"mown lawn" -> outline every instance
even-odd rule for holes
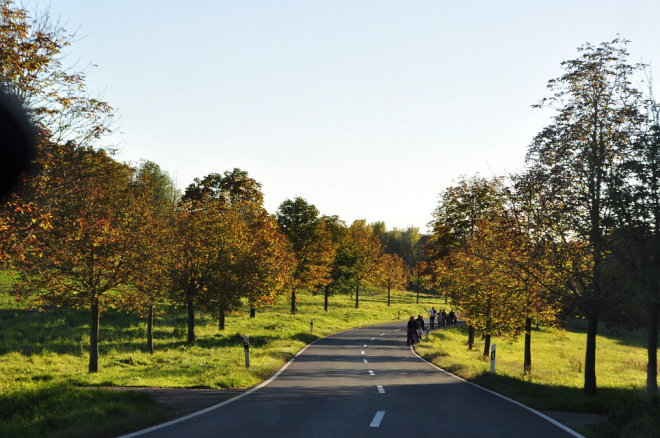
[[[9,305],[0,310],[0,437],[52,437],[112,436],[162,421],[171,415],[146,396],[99,389],[105,386],[144,386],[210,388],[247,388],[260,382],[272,374],[308,343],[320,337],[348,328],[391,321],[423,312],[432,305],[438,306],[442,301],[438,296],[420,295],[420,305],[412,293],[395,293],[391,307],[387,307],[386,295],[374,290],[361,294],[360,309],[354,309],[354,300],[349,296],[331,297],[329,313],[323,312],[323,297],[300,293],[297,315],[289,315],[289,303],[284,296],[276,307],[260,309],[255,318],[248,318],[247,309],[228,315],[224,332],[218,330],[217,321],[208,315],[198,314],[196,320],[197,343],[187,346],[185,312],[172,309],[156,318],[154,334],[155,353],[146,353],[146,322],[134,315],[118,312],[105,312],[101,319],[99,373],[88,374],[89,314],[84,311],[58,309],[39,312],[22,309],[9,297],[2,297]],[[244,367],[243,334],[250,336],[250,369]],[[313,333],[309,324],[314,318]]]
[[[490,373],[490,357],[482,358],[484,343],[477,334],[473,350],[467,349],[467,327],[460,326],[431,333],[428,343],[424,342],[415,347],[421,356],[442,368],[466,379],[512,398],[537,409],[606,414],[610,416],[610,422],[604,425],[581,429],[580,433],[594,437],[639,437],[660,436],[660,411],[657,405],[649,404],[645,398],[647,356],[644,330],[640,330],[630,333],[614,333],[602,328],[597,339],[597,363],[596,370],[599,392],[597,397],[585,396],[582,392],[584,373],[584,359],[586,342],[585,325],[578,321],[572,321],[568,328],[542,328],[532,331],[532,372],[528,375],[523,374],[524,343],[522,339],[512,344],[496,337],[491,341],[496,344],[496,371],[493,377]]]
[[[248,388],[267,378],[305,345],[319,337],[353,327],[392,321],[425,312],[431,306],[449,308],[441,297],[421,295],[419,306],[413,293],[394,293],[392,307],[386,307],[386,295],[374,290],[362,295],[359,309],[355,309],[353,296],[331,297],[329,314],[323,311],[323,297],[300,293],[297,316],[289,315],[289,301],[284,296],[275,307],[260,309],[254,319],[249,318],[246,308],[227,317],[225,331],[218,331],[216,319],[204,314],[197,314],[197,344],[186,345],[185,311],[170,309],[156,318],[154,355],[146,353],[146,322],[133,315],[119,312],[105,312],[101,318],[100,371],[94,374],[87,374],[88,354],[89,316],[85,311],[53,309],[42,312],[28,311],[0,291],[0,437],[105,437],[114,436],[165,420],[172,415],[144,394],[103,390],[104,386],[142,386],[216,388]],[[589,437],[638,437],[659,436],[660,424],[658,406],[647,403],[644,397],[646,357],[644,332],[617,334],[602,330],[598,338],[597,369],[599,395],[593,398],[582,395],[585,338],[583,325],[574,321],[570,327],[559,329],[540,328],[532,333],[532,374],[523,376],[523,340],[511,345],[495,337],[497,348],[496,376],[489,376],[490,361],[481,359],[483,344],[478,335],[473,351],[467,349],[465,328],[461,326],[433,332],[429,341],[415,346],[421,355],[444,369],[538,409],[601,413],[611,416],[608,424],[579,431]],[[244,368],[243,334],[250,335],[251,368]],[[309,329],[313,317],[314,331]]]

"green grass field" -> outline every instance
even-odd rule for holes
[[[447,307],[441,297],[421,295],[419,306],[413,293],[396,293],[391,307],[386,307],[386,295],[375,291],[361,294],[360,309],[355,309],[352,296],[331,297],[329,314],[323,311],[323,296],[299,294],[299,315],[289,315],[289,303],[284,296],[274,308],[260,309],[254,319],[247,317],[247,308],[228,316],[225,331],[218,331],[216,319],[200,313],[197,319],[197,344],[186,346],[185,312],[171,312],[156,318],[154,355],[146,353],[146,322],[129,313],[107,312],[101,317],[99,373],[87,374],[89,318],[88,312],[70,310],[26,311],[10,297],[0,295],[0,437],[55,437],[114,436],[167,419],[171,414],[144,394],[103,390],[107,386],[146,386],[212,388],[247,388],[267,378],[310,341],[347,328],[397,320],[399,310],[403,321],[410,315],[424,314],[432,304],[437,308]],[[497,338],[497,373],[493,378],[489,373],[490,362],[481,359],[483,345],[478,336],[474,351],[467,350],[465,329],[461,326],[432,333],[429,342],[420,343],[415,349],[424,357],[451,372],[539,409],[602,413],[612,416],[609,424],[580,431],[589,437],[654,436],[651,431],[660,430],[658,408],[644,401],[646,355],[643,331],[618,335],[603,331],[598,339],[597,373],[599,397],[586,397],[581,394],[585,341],[584,328],[577,322],[568,328],[534,330],[532,342],[532,374],[526,377],[522,374],[523,341],[511,345]],[[251,343],[251,368],[244,367],[243,334],[249,334]],[[314,317],[314,332],[310,332],[310,319]]]
[[[154,333],[155,353],[146,353],[146,321],[125,313],[107,312],[101,317],[99,373],[88,374],[89,316],[87,312],[70,310],[26,311],[18,308],[11,298],[4,297],[11,305],[0,311],[0,436],[45,437],[111,436],[162,421],[170,414],[143,395],[91,389],[88,387],[123,386],[217,388],[247,388],[260,382],[272,374],[308,343],[320,337],[348,328],[396,320],[400,310],[402,319],[408,315],[424,313],[426,308],[441,303],[441,298],[422,295],[418,306],[412,293],[396,293],[391,307],[387,307],[385,294],[373,291],[361,294],[360,308],[356,309],[350,296],[331,297],[329,313],[323,312],[323,297],[300,293],[297,316],[289,315],[289,303],[284,296],[276,307],[260,309],[253,320],[247,314],[247,308],[227,316],[225,331],[218,331],[217,321],[204,314],[197,314],[196,345],[187,346],[185,312],[169,313],[156,318]],[[243,334],[250,335],[250,369],[244,367]],[[310,333],[312,317],[315,329]]]
[[[536,409],[605,414],[611,416],[609,424],[580,430],[584,435],[596,437],[637,436],[641,437],[660,436],[660,420],[658,406],[649,405],[645,400],[646,371],[647,357],[644,330],[639,330],[632,333],[616,334],[602,328],[597,340],[597,380],[600,394],[596,397],[583,396],[584,360],[586,341],[586,325],[574,320],[568,328],[542,328],[532,331],[532,372],[528,375],[523,374],[524,343],[522,339],[512,344],[497,338],[491,339],[496,345],[496,371],[493,377],[490,373],[490,357],[484,360],[482,356],[484,344],[477,334],[473,350],[467,349],[467,327],[461,326],[432,333],[428,343],[423,342],[416,347],[416,351],[423,357],[444,369],[473,382],[519,401]],[[657,433],[649,435],[654,429]]]

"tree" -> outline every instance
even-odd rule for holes
[[[263,204],[263,195],[261,191],[261,184],[248,176],[248,172],[235,168],[231,171],[225,171],[224,174],[212,173],[201,179],[195,178],[194,182],[187,187],[183,196],[183,200],[205,201],[209,199],[213,199],[223,204],[230,205],[240,203],[245,203],[245,205],[254,204],[260,206]]]
[[[403,260],[398,255],[392,254],[382,254],[380,262],[381,266],[379,270],[380,274],[380,285],[387,289],[388,294],[387,305],[390,306],[391,302],[391,290],[405,287],[407,280],[407,271]]]
[[[43,169],[33,184],[38,187],[36,203],[48,211],[50,219],[47,227],[34,229],[35,239],[33,250],[24,253],[25,257],[14,266],[21,271],[21,289],[37,295],[37,304],[50,304],[65,307],[90,309],[91,319],[89,372],[98,372],[99,317],[104,308],[121,305],[122,295],[120,287],[127,284],[136,265],[134,250],[142,230],[139,221],[139,194],[132,182],[132,169],[114,160],[106,153],[86,147],[79,147],[70,142],[65,145],[53,147],[53,152],[58,159]]]
[[[235,277],[249,303],[251,311],[251,317],[255,317],[255,309],[261,306],[275,304],[279,295],[283,293],[293,282],[292,275],[297,265],[294,254],[290,249],[290,245],[286,236],[281,232],[275,219],[264,211],[248,225],[247,240],[242,246],[240,262],[236,264],[237,270]]]
[[[202,308],[210,312],[213,308],[219,310],[220,324],[222,326],[225,312],[238,302],[239,294],[234,276],[234,264],[238,257],[237,252],[244,241],[245,226],[241,216],[236,210],[237,206],[227,206],[216,200],[211,199],[205,201],[185,200],[178,204],[175,226],[175,255],[170,274],[173,286],[171,299],[186,306],[187,312],[187,342],[191,344],[195,342],[195,308]]]
[[[28,177],[34,177],[40,169],[52,169],[64,143],[70,141],[79,146],[88,146],[105,134],[110,133],[113,110],[109,104],[86,93],[85,72],[63,67],[64,50],[76,38],[50,19],[46,13],[32,13],[10,0],[0,0],[0,87],[19,102],[26,110],[37,133],[37,166],[30,167]],[[36,185],[23,182],[19,187],[19,193],[7,198],[0,216],[0,251],[6,256],[19,257],[20,250],[30,248],[31,229],[44,230],[50,215],[45,207],[34,202]],[[72,183],[63,179],[64,184]]]
[[[362,286],[374,283],[378,276],[378,265],[382,252],[382,247],[380,242],[363,220],[356,220],[347,231],[338,248],[333,275],[334,283],[341,288],[349,288],[355,291],[355,307],[359,308],[359,293]]]
[[[86,89],[86,76],[84,71],[77,71],[63,66],[64,50],[76,38],[50,19],[46,13],[32,13],[14,4],[13,0],[0,0],[0,83],[23,104],[41,135],[41,145],[56,144],[72,141],[81,146],[87,146],[111,131],[111,123],[113,111],[110,105],[100,99],[89,96]]]
[[[650,79],[647,119],[648,124],[639,140],[633,146],[633,153],[625,164],[616,184],[615,211],[617,229],[614,234],[614,252],[624,268],[631,284],[629,286],[639,298],[641,305],[647,317],[648,340],[647,345],[648,358],[647,373],[647,394],[650,399],[658,399],[657,374],[658,320],[660,310],[660,218],[660,109],[653,95],[652,84]],[[628,295],[627,302],[632,301]]]
[[[249,177],[247,172],[236,168],[223,174],[212,173],[201,179],[196,178],[186,189],[181,200],[183,216],[197,219],[188,224],[180,223],[179,229],[186,237],[188,244],[179,247],[184,253],[185,264],[178,268],[183,271],[172,273],[177,278],[179,297],[188,306],[188,342],[194,342],[194,306],[217,306],[219,319],[219,328],[224,328],[224,315],[235,306],[241,291],[234,276],[236,268],[235,261],[239,256],[234,252],[240,252],[247,243],[246,230],[263,212],[263,196],[260,183]]]
[[[319,217],[319,213],[315,206],[298,196],[294,200],[286,200],[279,206],[276,216],[280,229],[288,237],[297,260],[293,275],[293,283],[291,289],[291,314],[296,314],[296,292],[306,288],[314,292],[331,282],[330,273],[337,246],[333,244],[330,233],[326,228],[324,221]]]
[[[169,271],[173,262],[173,233],[175,204],[180,196],[178,190],[171,179],[156,163],[149,161],[143,161],[137,171],[134,179],[143,204],[140,212],[142,216],[142,231],[140,235],[141,239],[136,246],[136,262],[140,267],[133,272],[131,282],[137,293],[136,297],[129,302],[137,307],[139,314],[146,316],[147,322],[147,351],[153,354],[153,337],[154,313],[156,304],[165,298],[172,285],[170,280]]]
[[[456,185],[448,188],[441,194],[438,206],[434,212],[432,222],[429,224],[433,231],[429,244],[430,255],[435,261],[443,259],[443,263],[431,263],[431,265],[446,269],[452,270],[452,252],[466,249],[470,239],[477,233],[479,224],[486,219],[498,214],[503,210],[506,198],[506,192],[501,178],[488,179],[475,176],[471,178],[462,177]],[[474,337],[474,327],[468,323],[468,347],[472,349]],[[450,296],[452,294],[459,291],[449,289]]]
[[[335,251],[331,266],[330,275],[331,282],[325,285],[323,289],[324,293],[324,310],[327,314],[329,306],[329,297],[336,291],[340,291],[344,289],[344,284],[341,280],[344,278],[341,274],[341,268],[337,258],[338,248],[345,239],[348,228],[346,224],[340,220],[338,216],[334,215],[332,216],[322,216],[321,221],[324,229],[328,234],[330,238],[331,244]]]
[[[463,255],[468,259],[479,259],[470,261],[459,259],[457,265],[480,266],[474,272],[473,283],[486,283],[485,288],[492,287],[492,294],[483,301],[489,305],[496,303],[496,307],[488,309],[485,325],[490,333],[493,327],[493,322],[497,321],[496,332],[513,341],[524,331],[525,335],[525,348],[523,368],[525,373],[531,372],[531,338],[532,322],[550,324],[554,322],[559,306],[558,294],[563,278],[556,276],[548,260],[548,250],[544,242],[534,240],[524,222],[515,210],[508,210],[505,216],[496,216],[482,222]],[[459,285],[467,276],[459,271],[452,273],[459,278],[455,280]],[[484,356],[488,354],[489,344],[485,346]],[[486,344],[490,339],[488,334]]]
[[[574,241],[586,243],[589,251],[580,267],[584,269],[574,275],[568,286],[568,298],[573,300],[580,312],[588,320],[585,365],[584,393],[593,395],[597,393],[596,372],[596,337],[599,317],[607,305],[608,294],[603,285],[602,267],[608,252],[607,236],[611,233],[614,222],[613,211],[613,195],[616,191],[614,184],[620,178],[621,164],[630,153],[632,145],[639,135],[644,119],[641,113],[641,95],[630,83],[630,77],[639,67],[627,63],[626,40],[617,39],[594,46],[588,43],[578,48],[581,55],[576,59],[563,62],[564,75],[548,82],[548,88],[555,94],[542,100],[537,106],[554,108],[558,111],[551,123],[536,136],[527,153],[527,189],[544,202],[543,226],[551,239],[568,243]]]

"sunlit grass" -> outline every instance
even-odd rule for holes
[[[284,296],[276,306],[258,310],[257,318],[248,318],[246,308],[227,316],[225,331],[218,330],[216,320],[208,315],[197,314],[196,344],[187,346],[185,312],[172,312],[156,317],[154,333],[155,353],[146,353],[146,322],[133,315],[119,312],[105,312],[101,319],[99,373],[88,374],[89,315],[86,311],[63,310],[25,312],[13,303],[0,311],[0,405],[10,406],[16,399],[25,401],[10,409],[0,409],[0,436],[111,436],[163,420],[168,414],[148,398],[125,395],[118,400],[116,391],[94,390],[94,412],[90,412],[89,387],[123,386],[134,387],[247,388],[268,378],[297,352],[314,339],[349,328],[391,321],[413,314],[424,313],[426,309],[441,302],[440,297],[420,295],[420,305],[412,293],[396,293],[391,308],[386,305],[386,295],[374,290],[362,295],[359,309],[354,309],[354,299],[349,296],[331,297],[329,313],[323,312],[323,297],[300,293],[297,315],[289,315],[289,303]],[[250,368],[245,368],[243,334],[250,336]],[[52,402],[58,406],[67,405],[66,409],[53,408]],[[313,333],[309,324],[314,318]]]
[[[542,328],[532,331],[532,372],[526,375],[523,371],[524,343],[522,338],[512,344],[497,338],[491,339],[496,345],[495,376],[490,376],[490,357],[483,358],[484,343],[477,334],[473,350],[467,348],[467,327],[460,326],[432,333],[428,342],[423,342],[415,347],[418,353],[440,367],[466,379],[538,409],[607,414],[612,420],[608,424],[580,429],[583,434],[594,437],[617,436],[646,436],[660,424],[660,410],[657,405],[646,403],[645,396],[647,353],[645,343],[645,332],[641,330],[624,334],[613,333],[602,327],[597,340],[597,356],[596,373],[599,390],[597,396],[585,396],[583,391],[586,336],[584,328],[580,322],[572,322],[571,328]],[[631,405],[636,410],[630,413]]]

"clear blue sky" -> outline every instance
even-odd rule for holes
[[[660,0],[451,1],[389,0],[202,0],[52,0],[50,13],[70,30],[77,30],[79,40],[72,46],[68,60],[97,64],[87,72],[89,86],[118,110],[117,134],[103,140],[102,145],[121,144],[118,159],[135,163],[144,158],[174,174],[181,188],[209,173],[241,168],[263,185],[267,210],[273,213],[284,199],[303,196],[324,214],[337,215],[350,224],[354,219],[383,220],[388,228],[416,226],[425,231],[441,192],[462,175],[495,175],[521,170],[529,141],[549,122],[551,113],[530,108],[547,94],[546,83],[560,74],[560,62],[577,57],[577,47],[587,41],[596,44],[621,35],[630,40],[631,60],[660,63]]]

